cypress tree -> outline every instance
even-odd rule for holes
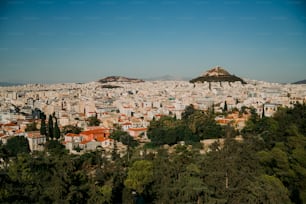
[[[228,111],[227,102],[225,100],[224,104],[224,108],[223,111],[226,112]]]
[[[53,120],[52,115],[49,115],[48,126],[48,137],[51,139],[53,139],[54,135],[53,136],[54,131],[53,128],[54,130],[53,125]]]
[[[117,141],[115,140],[114,139],[114,144],[112,152],[112,161],[116,161],[119,157],[120,159],[120,155],[118,153]]]
[[[266,117],[265,116],[265,108],[263,103],[262,110],[262,118]]]
[[[43,135],[47,136],[46,122],[46,118],[45,114],[42,113],[41,116],[41,121],[40,134]]]
[[[55,118],[54,132],[53,136],[54,134],[54,138],[59,139],[60,137],[60,130],[58,126],[57,118]]]

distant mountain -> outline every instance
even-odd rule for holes
[[[101,83],[116,82],[131,82],[135,83],[144,82],[144,80],[139,79],[131,78],[120,76],[110,76],[99,80],[97,81]]]
[[[7,82],[0,82],[0,86],[12,86],[25,85],[23,83],[19,83]]]
[[[183,77],[168,75],[162,75],[164,76],[160,76],[148,78],[145,80],[152,81],[187,81],[191,79],[187,77]]]
[[[234,75],[232,75],[227,71],[221,67],[219,66],[217,66],[203,73],[202,75],[191,80],[190,81],[191,83],[200,82],[234,82],[239,81],[243,84],[246,84],[246,82],[242,79]]]
[[[298,81],[291,84],[306,84],[306,79],[304,80]]]

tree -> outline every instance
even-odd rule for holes
[[[95,116],[90,116],[92,117],[88,117],[87,119],[88,123],[87,121],[88,126],[100,126],[98,125],[102,122]]]
[[[135,191],[140,194],[144,193],[144,190],[145,192],[147,186],[152,182],[153,182],[153,165],[151,161],[143,160],[138,160],[140,161],[135,161],[131,167],[129,168],[128,173],[127,179],[124,181],[124,185],[128,188]]]
[[[5,148],[10,156],[14,156],[15,158],[18,154],[25,153],[29,153],[30,151],[30,150],[27,138],[26,138],[22,136],[16,136],[14,137],[9,139],[6,144],[5,147]]]
[[[134,148],[134,147],[138,146],[139,143],[131,136],[126,132],[120,130],[116,130],[110,135],[110,139],[111,138],[122,143],[127,146],[130,147]]]
[[[32,123],[28,124],[27,125],[26,129],[25,130],[26,132],[33,131],[37,131],[38,129],[37,128],[37,124],[34,120]]]
[[[41,121],[40,134],[43,135],[47,136],[46,120],[46,117],[44,113],[42,113],[41,116]]]
[[[227,112],[228,111],[227,102],[226,100],[224,103],[224,105],[223,112]]]
[[[182,119],[188,119],[190,115],[191,115],[195,112],[195,108],[194,108],[193,104],[189,104],[191,105],[187,106],[182,114]]]
[[[53,139],[54,135],[53,120],[52,115],[49,115],[48,124],[48,138]]]
[[[47,141],[45,145],[45,151],[49,153],[53,153],[57,155],[61,155],[67,153],[67,149],[66,151],[65,146],[58,141],[56,140],[49,140],[51,141]]]
[[[114,146],[111,154],[112,158],[112,161],[116,161],[119,157],[120,159],[120,155],[118,153],[117,140],[114,140]]]
[[[77,126],[71,125],[67,125],[63,127],[62,130],[62,131],[64,135],[70,133],[79,134],[82,130],[83,129]]]
[[[60,137],[60,130],[58,126],[57,118],[55,118],[54,131],[53,136],[54,134],[54,138],[59,139]]]

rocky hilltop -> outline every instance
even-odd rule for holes
[[[101,83],[116,82],[131,82],[135,83],[144,82],[144,80],[139,79],[131,78],[120,76],[110,76],[99,80],[97,81]]]
[[[246,84],[246,82],[240,78],[234,75],[232,75],[227,71],[221,67],[219,66],[217,66],[205,72],[201,75],[189,81],[192,83],[201,82],[234,82],[239,81],[243,84]]]

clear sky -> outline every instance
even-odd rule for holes
[[[0,81],[5,82],[47,83],[64,82],[86,82],[112,75],[117,75],[140,78],[147,78],[168,75],[188,77],[192,78],[217,65],[221,66],[231,73],[241,77],[274,82],[291,82],[306,79],[306,4],[304,0],[173,0],[132,0],[128,1],[96,0],[26,0],[22,1],[14,0],[0,0]]]

